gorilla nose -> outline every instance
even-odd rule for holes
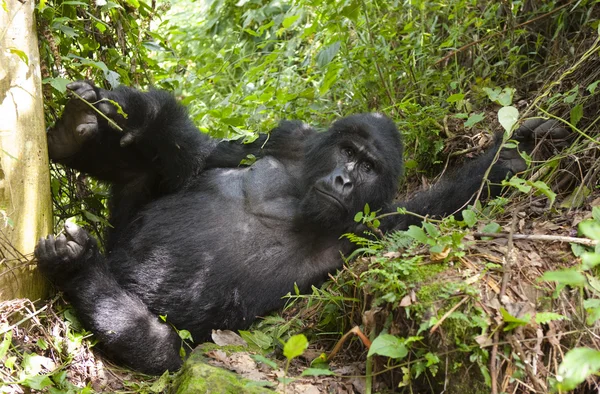
[[[344,171],[341,171],[336,174],[335,173],[334,184],[334,189],[341,193],[348,193],[352,190],[353,186],[353,185],[352,181],[349,175]]]

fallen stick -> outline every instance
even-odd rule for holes
[[[590,239],[573,237],[565,236],[551,235],[529,234],[512,234],[513,239],[518,240],[531,240],[538,241],[555,242],[553,241],[562,242],[574,243],[588,246],[595,246],[599,244],[599,241]],[[491,237],[489,238],[509,238],[510,233],[484,233],[476,232],[473,234],[475,238]]]

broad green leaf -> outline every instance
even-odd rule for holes
[[[357,223],[361,222],[363,218],[363,212],[357,212],[354,218],[354,221]]]
[[[282,26],[287,29],[288,28],[297,20],[299,19],[300,15],[293,15],[285,18],[282,23]]]
[[[583,116],[583,108],[582,104],[578,104],[570,110],[570,123],[574,126],[576,126]]]
[[[388,334],[380,334],[372,343],[368,353],[367,357],[370,357],[375,354],[391,358],[398,359],[402,359],[407,356],[408,350],[405,345],[401,339],[395,336]]]
[[[454,103],[456,102],[464,99],[464,94],[460,93],[457,93],[453,94],[446,99],[446,102],[450,103]]]
[[[259,354],[254,354],[256,355],[251,355],[250,357],[257,362],[259,362],[267,365],[273,369],[278,369],[278,365],[273,361]]]
[[[501,227],[498,223],[494,222],[490,222],[483,227],[482,232],[485,233],[495,233],[500,232],[501,228]]]
[[[335,373],[327,369],[315,368],[308,368],[302,372],[301,376],[328,376],[335,375]]]
[[[472,113],[464,124],[465,127],[472,127],[476,124],[483,120],[485,117],[484,113],[474,113],[473,115]]]
[[[582,221],[579,225],[579,230],[582,234],[591,239],[596,240],[600,240],[600,222],[593,220]]]
[[[426,231],[429,236],[433,238],[436,238],[440,236],[439,230],[438,230],[436,226],[428,222],[424,222],[426,223],[423,223],[423,227]]]
[[[43,82],[45,83],[48,82],[55,89],[61,93],[65,93],[67,90],[66,85],[70,83],[71,81],[67,79],[59,77],[55,78],[50,78]]]
[[[419,227],[412,224],[406,232],[407,235],[422,243],[427,244],[429,244],[430,240],[430,239],[425,233],[422,228]]]
[[[592,95],[594,94],[597,87],[600,82],[600,80],[596,80],[596,81],[589,85],[588,85],[587,89]]]
[[[547,196],[550,201],[550,205],[552,206],[555,200],[556,196],[556,195],[550,188],[547,184],[541,181],[536,181],[530,184],[535,188],[541,193]]]
[[[302,334],[298,334],[293,336],[285,343],[283,351],[284,356],[289,360],[291,360],[303,354],[308,346],[308,341],[306,337]]]
[[[477,222],[477,216],[472,210],[466,209],[462,211],[462,213],[463,219],[469,228],[473,227]]]
[[[329,64],[333,59],[340,49],[341,43],[340,41],[337,41],[327,46],[320,51],[317,56],[317,65],[322,68]]]
[[[518,121],[519,113],[515,107],[511,106],[506,106],[501,108],[498,112],[498,118],[499,122],[507,133],[510,133],[513,127]]]
[[[32,376],[29,376],[21,383],[25,386],[35,390],[42,390],[47,387],[53,386],[53,383],[49,377],[45,375],[36,375]]]
[[[582,261],[582,267],[585,271],[586,270],[590,269],[600,264],[600,254],[596,253],[585,252],[587,253],[583,253],[581,257]]]
[[[600,371],[600,351],[588,348],[574,348],[567,353],[559,366],[558,373],[556,377],[557,382],[557,388],[567,391],[575,389],[581,383],[589,376]]]
[[[580,272],[574,269],[565,269],[561,270],[553,271],[548,271],[543,274],[540,280],[545,281],[553,281],[563,285],[578,286],[584,286],[587,282],[585,276]]]

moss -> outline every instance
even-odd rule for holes
[[[258,386],[260,383],[244,379],[233,373],[224,369],[209,365],[203,355],[205,348],[200,348],[195,350],[185,362],[170,391],[173,394],[181,394],[194,393],[201,394],[205,393],[216,394],[231,394],[238,393],[251,394],[274,393],[271,390]]]

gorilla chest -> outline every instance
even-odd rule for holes
[[[218,169],[209,172],[210,182],[216,187],[212,188],[216,195],[212,197],[217,204],[222,203],[235,204],[242,215],[239,219],[247,221],[257,220],[267,227],[280,226],[286,227],[290,225],[295,217],[299,202],[297,195],[297,183],[288,172],[281,162],[271,157],[266,157],[259,160],[250,167],[238,169]]]

